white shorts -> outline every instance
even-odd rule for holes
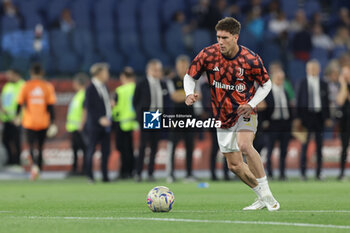
[[[257,130],[257,115],[251,115],[249,121],[243,119],[243,116],[240,116],[238,120],[234,126],[230,128],[224,129],[226,128],[218,128],[217,131],[217,137],[219,146],[222,153],[228,153],[232,152],[241,151],[240,150],[237,143],[237,132],[241,131],[242,130],[247,130],[251,131],[255,134]]]

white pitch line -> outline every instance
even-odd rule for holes
[[[167,218],[155,218],[133,217],[73,217],[75,216],[67,217],[63,217],[65,216],[60,217],[58,216],[54,217],[46,216],[48,217],[38,216],[29,216],[26,218],[35,219],[51,219],[74,220],[113,220],[120,221],[124,220],[147,221],[155,221],[174,222],[178,222],[201,223],[212,223],[235,224],[258,225],[275,225],[284,226],[307,227],[319,228],[342,229],[350,229],[350,225],[342,225],[322,224],[302,223],[284,222],[262,221],[251,221],[229,220],[213,220],[193,219],[189,219]]]
[[[282,213],[280,212],[287,213],[294,213],[292,212],[299,213],[350,213],[350,210],[279,210],[278,213]],[[181,213],[213,213],[224,212],[228,212],[233,213],[231,212],[245,213],[249,213],[249,211],[237,210],[202,210],[204,211],[198,210],[174,210],[174,212]]]

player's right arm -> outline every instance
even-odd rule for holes
[[[196,84],[196,79],[197,81],[205,70],[205,61],[204,63],[206,56],[205,49],[203,49],[194,59],[191,64],[184,78],[184,88],[186,96],[185,103],[189,106],[194,104],[198,99],[199,95],[196,93],[194,93],[195,88]]]
[[[186,94],[186,98],[185,101],[186,105],[190,106],[194,104],[197,100],[198,98],[198,94],[196,93],[194,93],[195,85],[196,85],[195,81],[192,77],[187,74],[186,74],[184,78],[184,89]]]

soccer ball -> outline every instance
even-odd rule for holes
[[[156,212],[168,212],[172,209],[175,199],[173,192],[168,188],[164,186],[157,186],[152,189],[148,194],[147,199],[147,204],[151,211]]]

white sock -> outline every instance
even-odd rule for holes
[[[259,199],[263,198],[262,197],[261,192],[261,187],[259,184],[255,187],[251,189],[255,192]]]
[[[258,186],[260,186],[260,190],[259,190],[261,197],[268,196],[272,196],[272,194],[268,184],[267,177],[265,176],[261,178],[257,178]]]

